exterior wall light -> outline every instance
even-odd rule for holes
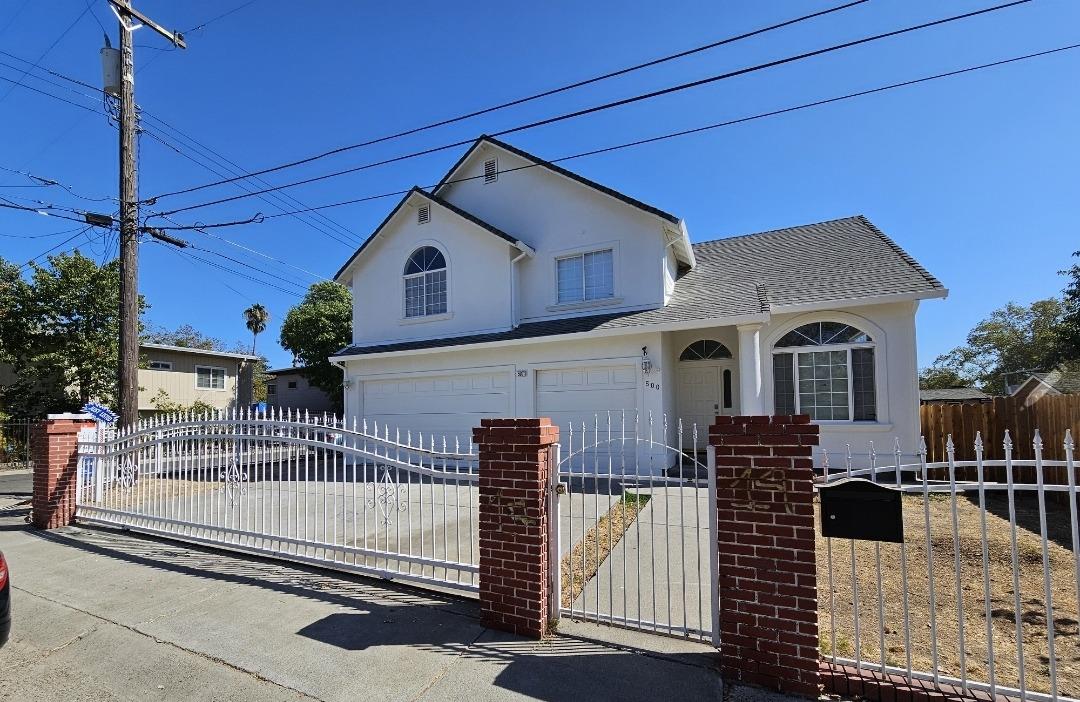
[[[643,374],[647,375],[651,373],[653,365],[651,360],[648,354],[647,346],[642,346],[642,355],[641,366]]]

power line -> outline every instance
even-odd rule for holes
[[[140,126],[141,130],[163,145],[196,164],[221,178],[226,178],[228,182],[248,178],[243,168],[223,155],[170,124],[161,118],[140,107],[140,116],[150,118],[193,145],[201,157],[224,168],[230,175],[241,174],[236,178],[230,178],[184,152],[176,145],[167,141],[159,134],[155,134],[145,122]],[[348,228],[318,212],[313,216],[342,232],[348,240],[343,240],[331,232],[326,231],[322,224],[315,221],[297,217],[299,221],[349,247],[353,246],[360,241],[359,237]],[[266,197],[259,197],[282,211],[294,207],[306,208],[306,204],[287,193],[273,194],[277,205]],[[44,70],[49,74],[104,95],[101,89],[47,68],[38,66],[38,70]],[[32,75],[36,79],[92,100],[98,98],[59,84],[37,75]],[[0,49],[1,54],[28,64],[31,62]],[[14,70],[22,70],[1,61],[0,66],[5,66]],[[256,182],[271,185],[266,181],[257,177]],[[62,99],[50,93],[42,93],[57,99]],[[251,192],[252,188],[239,187],[246,192]]]
[[[492,133],[496,137],[528,130],[674,93],[790,63],[940,25],[1028,3],[1033,0],[1015,0],[1008,3],[883,33],[772,61],[645,93],[513,127]],[[265,193],[299,186],[443,151],[471,143],[475,140],[469,139],[423,150],[281,185],[248,194],[228,197],[169,210],[164,214],[173,214],[230,202]],[[189,192],[196,188],[190,188],[149,198],[145,203],[152,204],[161,198]]]
[[[27,74],[45,58],[70,31],[87,13],[90,9],[89,3],[70,25],[68,25],[63,31],[36,60],[31,68],[27,69],[22,75],[16,85],[18,85]],[[7,91],[0,96],[0,102],[3,102],[12,91],[14,87],[9,87]]]
[[[91,227],[88,225],[71,237],[48,249],[42,253],[32,258],[22,265],[19,269],[20,272],[32,264],[37,260],[51,253],[57,249],[72,241],[87,232]]]
[[[729,44],[862,4],[869,0],[856,0],[835,7],[805,15],[686,50],[537,93],[474,111],[359,143],[333,149],[319,154],[251,173],[254,177],[305,164],[331,156],[415,134],[523,104],[630,73]],[[229,182],[227,179],[168,194],[178,194],[200,190]]]
[[[204,30],[208,25],[216,22],[244,9],[253,4],[257,0],[249,0],[236,7],[201,23],[195,27],[192,28],[185,31],[185,33],[190,33]]]
[[[29,0],[24,0],[10,17],[8,21],[0,29],[0,36],[11,26],[21,13],[24,8],[29,4]]]
[[[215,250],[201,247],[190,243],[189,247],[198,251],[215,255],[231,262],[285,283],[296,287],[302,290],[306,290],[308,286],[304,284],[263,269]]]
[[[255,302],[250,296],[245,294],[228,284],[219,276],[215,274],[212,276],[222,285],[249,302]],[[183,260],[194,269],[199,269],[191,259],[183,255],[183,250],[163,245],[164,248]]]
[[[759,120],[896,89],[1050,55],[1080,48],[1078,43],[1029,54],[1018,56],[873,88],[734,119],[709,124],[702,126],[578,153],[536,163],[499,170],[499,175],[540,167],[548,163],[558,163],[611,152]],[[317,206],[326,209],[367,202],[407,194],[410,188],[341,201]],[[447,180],[444,184],[452,184],[484,178],[484,174]],[[265,214],[262,219],[271,219],[294,213]],[[430,190],[439,184],[431,184],[423,187]],[[151,213],[148,217],[162,216]]]
[[[102,202],[107,201],[118,202],[117,198],[105,197],[92,197],[80,194],[74,191],[70,186],[53,179],[35,175],[25,170],[20,170],[0,165],[0,170],[6,171],[13,174],[20,175],[36,182],[36,187],[59,187],[75,197],[85,200],[95,202]],[[15,187],[33,187],[35,186],[12,186]]]
[[[282,288],[274,284],[242,273],[234,269],[217,263],[182,249],[170,248],[175,252],[231,274],[260,284],[299,298],[304,296],[293,291]],[[169,246],[165,244],[159,244],[163,246]]]
[[[217,170],[182,150],[153,131],[143,127],[143,133],[184,158],[217,175],[222,174]],[[294,215],[302,222],[344,246],[351,247],[360,241],[359,237],[350,233],[350,239],[345,239],[333,232],[325,229],[315,223],[305,219],[300,219],[298,215]],[[289,209],[271,200],[265,195],[259,197],[272,206],[283,212]],[[238,182],[236,186],[247,192],[253,192],[252,187]]]
[[[0,237],[26,239],[36,239],[47,238],[69,234],[78,230],[84,229],[86,227],[76,227],[78,228],[69,229],[57,232],[49,233],[45,234],[31,235],[4,233],[0,233]]]

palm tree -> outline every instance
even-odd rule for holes
[[[261,304],[255,303],[244,311],[244,315],[246,320],[246,325],[253,335],[252,354],[255,353],[256,340],[259,333],[265,331],[267,323],[270,319],[270,315],[267,309]]]

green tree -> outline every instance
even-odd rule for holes
[[[964,384],[972,384],[990,393],[1004,393],[1007,380],[1014,382],[1028,372],[1050,369],[1057,364],[1060,346],[1060,326],[1065,313],[1065,305],[1056,297],[1034,302],[1027,306],[1011,303],[994,311],[971,330],[966,339],[966,345],[957,347],[936,359],[930,368],[924,370],[921,377],[928,382],[952,382],[958,379]]]
[[[283,347],[288,350],[307,368],[306,377],[313,384],[327,392],[340,408],[343,399],[342,374],[340,369],[330,364],[329,357],[350,343],[352,334],[352,297],[350,291],[338,283],[327,281],[312,285],[302,301],[291,309],[282,324],[280,342]]]
[[[964,377],[954,368],[936,364],[921,370],[919,378],[920,389],[945,389],[969,386],[972,381]]]
[[[142,341],[152,343],[207,350],[225,351],[225,343],[217,338],[208,336],[189,324],[183,324],[172,330],[162,327],[145,330],[142,335]],[[243,352],[247,353],[246,348]]]
[[[1080,360],[1080,263],[1074,263],[1069,269],[1059,272],[1068,278],[1068,283],[1064,290],[1062,299],[1065,309],[1058,331],[1058,357],[1062,362],[1076,361]],[[1080,259],[1080,251],[1075,251],[1072,256]]]
[[[247,329],[252,332],[252,340],[251,353],[255,354],[257,336],[265,330],[270,317],[268,310],[261,303],[255,303],[244,311]]]
[[[49,257],[46,265],[31,264],[30,279],[26,280],[8,265],[0,265],[4,312],[2,325],[3,353],[14,368],[18,380],[7,390],[5,400],[12,415],[38,416],[44,413],[75,410],[92,399],[111,404],[116,401],[119,327],[119,265],[116,260],[102,266],[76,251]],[[140,297],[140,312],[146,307]]]

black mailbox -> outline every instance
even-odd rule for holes
[[[884,486],[863,478],[846,478],[821,485],[819,489],[821,510],[822,536],[897,543],[903,542],[902,494],[900,490]]]

